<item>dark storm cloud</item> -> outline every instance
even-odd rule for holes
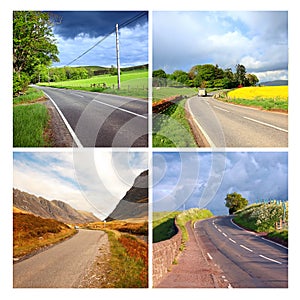
[[[86,35],[91,38],[105,35],[110,32],[115,28],[116,23],[121,24],[142,13],[142,11],[52,11],[51,14],[55,20],[61,20],[61,22],[56,22],[54,29],[54,33],[66,39],[70,38],[73,39],[80,34]],[[148,21],[148,16],[145,11],[145,15],[134,22],[128,25],[127,27],[131,27],[136,26],[137,23],[142,25]]]

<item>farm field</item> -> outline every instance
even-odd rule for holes
[[[179,95],[191,97],[192,96],[197,95],[197,89],[193,88],[183,87],[185,88],[164,87],[160,87],[158,88],[153,88],[153,96],[152,94],[153,102],[154,102],[174,96],[178,96]]]
[[[273,110],[287,112],[288,110],[288,86],[264,86],[262,87],[246,87],[233,90],[227,93],[227,97],[223,98],[219,98],[219,100],[243,105],[259,107],[266,110]]]
[[[61,88],[77,89],[91,91],[108,93],[141,98],[148,98],[148,71],[142,70],[138,70],[134,71],[123,72],[121,75],[121,88],[119,91],[117,88],[117,75],[100,75],[85,79],[73,80],[62,81],[56,82],[45,82],[38,84],[40,85]],[[103,88],[103,83],[104,85],[105,88]]]

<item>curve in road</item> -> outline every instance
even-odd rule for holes
[[[43,90],[46,95],[53,103],[58,110],[78,147],[148,147],[148,103],[147,101],[134,98],[91,92],[44,87],[37,87]]]
[[[288,249],[285,247],[267,240],[251,232],[245,230],[239,227],[232,222],[232,217],[228,216],[226,217],[220,217],[199,221],[195,225],[195,232],[208,258],[218,264],[224,272],[232,287],[249,288],[288,288]]]
[[[105,243],[108,243],[107,234],[101,231],[79,230],[78,234],[67,240],[49,249],[21,262],[14,264],[13,271],[13,284],[14,288],[65,288],[78,287],[82,279],[96,258],[99,247]]]

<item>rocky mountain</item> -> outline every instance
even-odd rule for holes
[[[119,220],[123,220],[131,218],[148,218],[148,169],[139,175],[135,180],[132,187],[128,190],[124,197],[122,198],[113,211],[106,219],[106,221]]]
[[[75,209],[68,204],[62,201],[58,200],[54,200],[50,201],[40,197],[30,194],[21,191],[17,189],[13,189],[13,206],[23,211],[29,212],[40,217],[54,219],[63,222],[63,223],[74,224],[86,223],[99,221],[99,219],[92,214],[84,211],[79,211]]]

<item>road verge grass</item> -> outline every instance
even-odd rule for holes
[[[49,125],[50,117],[46,106],[37,102],[45,101],[45,97],[42,91],[30,87],[26,93],[13,99],[13,147],[48,147],[52,145],[51,139],[49,133]]]
[[[106,230],[109,239],[111,255],[109,263],[110,267],[110,271],[108,275],[107,280],[112,288],[148,288],[148,245],[144,242],[126,234],[125,235],[111,230]]]
[[[183,99],[174,104],[170,106],[162,113],[157,114],[153,119],[153,135],[152,137],[153,147],[197,147],[196,143],[187,119],[186,117],[185,104],[187,99]]]

